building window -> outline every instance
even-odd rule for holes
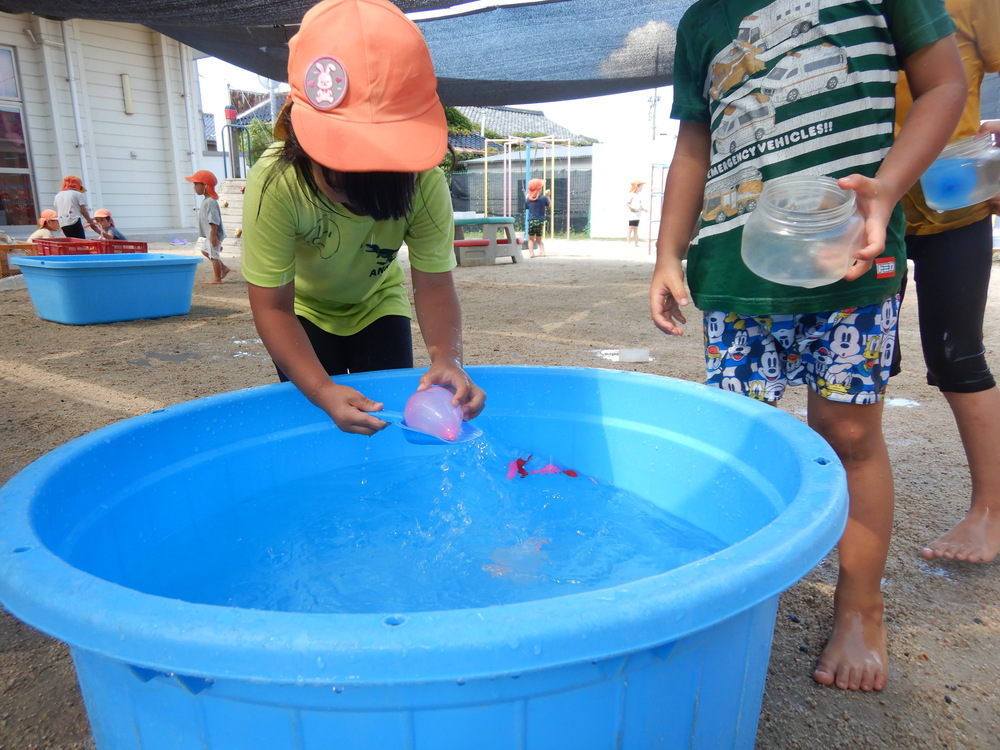
[[[202,112],[202,117],[205,142],[205,150],[212,152],[218,151],[218,146],[214,114],[206,113]]]
[[[20,99],[19,95],[13,53],[12,49],[6,48],[0,48],[0,97],[7,99]]]
[[[27,141],[23,107],[20,95],[14,52],[12,48],[0,47],[0,225],[35,225],[38,217],[32,187],[30,158]]]

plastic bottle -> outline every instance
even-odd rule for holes
[[[744,262],[751,271],[765,279],[781,284],[809,288],[830,284],[842,278],[853,263],[853,255],[862,245],[863,220],[857,212],[853,191],[843,190],[833,178],[813,175],[791,175],[771,180],[765,184],[756,208],[744,226],[741,253]]]
[[[1000,194],[1000,148],[995,147],[992,134],[987,133],[959,140],[948,145],[919,180],[928,206],[939,212],[973,205],[990,199]]]

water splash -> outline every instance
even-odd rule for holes
[[[219,605],[301,612],[401,612],[488,606],[543,598],[624,584],[697,560],[725,546],[719,539],[638,496],[607,484],[557,473],[506,479],[509,452],[481,441],[429,457],[385,460],[370,440],[362,463],[292,480],[260,492],[214,516],[157,542],[131,571],[126,584],[148,593]]]

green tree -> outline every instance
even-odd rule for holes
[[[455,107],[444,107],[448,128],[448,132],[452,133],[467,134],[474,134],[480,131],[478,127]]]
[[[257,161],[264,152],[275,140],[270,122],[255,118],[250,121],[244,138],[248,133],[249,139],[249,144],[241,144],[247,147],[250,157],[251,164]]]

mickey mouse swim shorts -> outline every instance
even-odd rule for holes
[[[879,304],[830,312],[791,315],[753,316],[715,311],[703,313],[707,384],[771,403],[778,402],[787,387],[806,384],[824,398],[839,402],[861,404],[876,403],[884,393],[888,382],[895,344],[900,298],[897,294]]]

